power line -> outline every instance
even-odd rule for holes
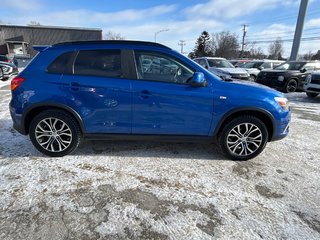
[[[301,38],[301,41],[309,41],[320,40],[320,37],[308,37],[304,38]],[[274,39],[272,40],[268,40],[254,41],[249,42],[251,43],[271,43],[275,41],[276,40],[278,39]],[[293,42],[293,39],[282,39],[284,40],[279,40],[282,42]]]

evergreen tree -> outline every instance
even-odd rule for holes
[[[212,47],[212,43],[211,38],[208,32],[204,30],[198,38],[196,42],[194,50],[191,52],[190,52],[188,56],[191,58],[202,57],[209,57],[214,56],[213,50]]]

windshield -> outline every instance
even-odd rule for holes
[[[234,68],[234,66],[228,61],[224,59],[207,59],[210,67],[223,68]]]
[[[242,68],[256,68],[260,67],[263,63],[264,62],[247,62],[240,64],[239,67]]]
[[[301,68],[305,63],[303,62],[286,62],[274,68],[276,70],[300,70]]]

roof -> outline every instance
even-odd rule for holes
[[[63,42],[52,45],[53,46],[57,46],[76,45],[82,45],[86,44],[90,45],[95,44],[102,44],[100,45],[109,44],[128,45],[142,45],[153,46],[163,48],[170,49],[170,48],[164,45],[158,43],[152,42],[143,41],[125,40],[100,40],[98,41],[79,41]]]
[[[49,29],[66,30],[74,30],[97,31],[102,31],[102,29],[97,28],[93,28],[75,27],[71,27],[59,26],[55,26],[37,25],[31,25],[25,26],[19,25],[1,24],[0,23],[0,28],[4,27],[11,28],[19,28],[42,29]]]
[[[225,58],[217,57],[198,57],[193,59],[201,59],[205,58],[206,59],[214,59],[221,60],[225,60]]]

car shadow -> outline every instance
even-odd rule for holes
[[[228,159],[221,154],[217,144],[211,143],[183,143],[139,141],[120,141],[86,140],[84,139],[78,148],[70,155],[63,157],[64,158],[80,156],[97,156],[101,157],[105,156],[112,157],[126,157],[149,158],[155,157],[164,158],[180,158],[206,160],[226,160]],[[11,119],[0,119],[0,134],[1,138],[0,145],[0,158],[30,157],[37,158],[50,158],[37,151],[32,144],[28,136],[22,135],[13,129]]]

